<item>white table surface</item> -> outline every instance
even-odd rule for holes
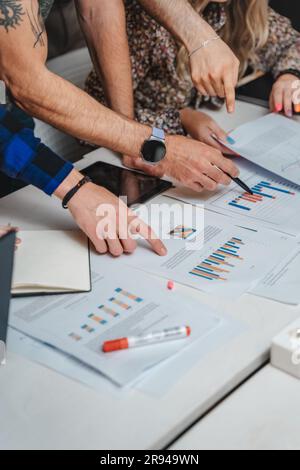
[[[8,352],[8,365],[0,370],[0,388],[1,392],[0,409],[1,422],[0,433],[0,449],[24,449],[159,449],[165,447],[228,393],[267,361],[272,338],[288,324],[300,316],[300,309],[247,295],[231,303],[214,298],[197,291],[177,286],[178,291],[182,290],[192,297],[203,301],[214,307],[225,309],[235,318],[244,322],[247,328],[240,336],[215,352],[207,355],[205,360],[200,359],[162,399],[152,398],[135,389],[121,394],[107,394],[107,385],[103,380],[103,393],[98,393],[22,357]],[[26,188],[0,201],[0,224],[9,221],[26,229],[73,229],[74,224],[70,216],[59,207],[59,202],[44,195],[32,188]],[[236,114],[228,119],[224,111],[217,113],[217,119],[228,130],[239,124],[264,114],[266,110],[239,102]],[[103,148],[92,153],[83,162],[84,166],[97,160],[116,161],[116,156]]]
[[[256,374],[214,410],[203,419],[172,446],[172,450],[260,450],[300,450],[300,399],[300,381],[293,377],[269,365]]]

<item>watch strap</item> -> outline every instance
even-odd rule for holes
[[[165,133],[162,129],[154,127],[153,130],[152,134],[152,138],[158,139],[164,142],[165,140]]]

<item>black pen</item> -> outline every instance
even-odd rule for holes
[[[254,193],[241,179],[232,177],[231,175],[227,173],[222,170],[219,171],[223,171],[227,176],[245,191],[249,194],[252,195],[254,195]],[[215,134],[212,134],[212,138],[218,142],[219,144],[224,145],[217,137]],[[232,156],[228,154],[226,154],[228,155],[224,154],[224,156]]]
[[[231,178],[232,180],[233,181],[250,195],[254,195],[254,193],[243,181],[238,178],[235,178],[233,177],[229,174],[225,172],[224,172],[227,176]]]

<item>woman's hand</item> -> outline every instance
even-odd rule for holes
[[[10,232],[15,231],[13,232],[17,232],[19,230],[15,227],[7,226],[1,227],[0,225],[0,238],[4,236]],[[20,246],[21,241],[18,237],[16,240],[16,249],[19,244]]]
[[[186,108],[181,111],[181,118],[183,126],[188,134],[194,139],[198,140],[224,153],[229,154],[235,154],[225,147],[228,142],[228,136],[224,130],[220,128],[220,127],[211,117],[206,114],[189,108]],[[213,135],[215,135],[219,140],[224,142],[224,146],[217,142]]]
[[[270,97],[270,108],[272,112],[278,112],[276,113],[284,112],[287,117],[293,117],[293,107],[296,112],[300,112],[299,91],[297,94],[297,85],[295,89],[295,84],[299,81],[295,75],[289,74],[285,74],[278,78],[273,87]]]

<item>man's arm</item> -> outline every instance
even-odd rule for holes
[[[28,184],[33,185],[48,195],[54,195],[63,201],[67,193],[71,190],[82,180],[83,176],[74,169],[73,165],[56,154],[36,137],[32,128],[26,126],[12,113],[4,106],[0,104],[0,171],[13,178],[17,178]],[[117,232],[108,240],[103,233],[98,236],[96,227],[99,221],[97,214],[97,208],[104,204],[108,204],[115,209],[116,215],[119,208],[119,202],[117,198],[107,191],[93,184],[88,184],[89,188],[83,187],[76,199],[72,198],[67,206],[79,226],[89,237],[94,244],[96,249],[101,253],[105,253],[109,250],[112,255],[119,256],[125,251],[131,253],[136,248],[136,244],[129,234],[126,218],[119,218],[119,226],[125,236],[120,240]],[[149,241],[154,250],[159,254],[163,254],[164,247],[158,239],[149,238],[151,231],[144,225],[144,235]],[[0,229],[0,237],[12,228],[7,227]],[[116,220],[110,219],[111,227],[116,227]],[[123,205],[123,215],[127,213],[127,207]]]
[[[239,64],[238,60],[230,49],[222,40],[210,42],[206,47],[201,48],[191,56],[191,75],[196,88],[203,94],[212,96],[217,95],[221,97],[226,97],[228,111],[233,112],[235,108],[235,89],[238,80]],[[200,16],[194,9],[188,0],[138,0],[143,7],[175,36],[182,42],[190,54],[202,45],[206,41],[215,37],[216,33]]]
[[[0,74],[18,105],[29,114],[39,118],[60,129],[80,139],[110,148],[116,151],[138,157],[142,143],[152,134],[150,129],[118,115],[100,104],[84,92],[48,70],[45,65],[47,52],[46,45],[46,36],[42,29],[34,29],[31,25],[39,23],[38,4],[36,0],[12,0],[13,21],[9,14],[0,25],[0,39],[1,43],[0,58]],[[6,12],[6,2],[2,0],[0,4],[1,13]]]
[[[116,112],[133,119],[134,117],[134,105],[132,75],[130,55],[127,37],[125,10],[123,0],[103,0],[96,2],[93,0],[76,0],[79,21],[88,45],[94,65],[95,69],[103,84],[106,97],[110,108]]]

